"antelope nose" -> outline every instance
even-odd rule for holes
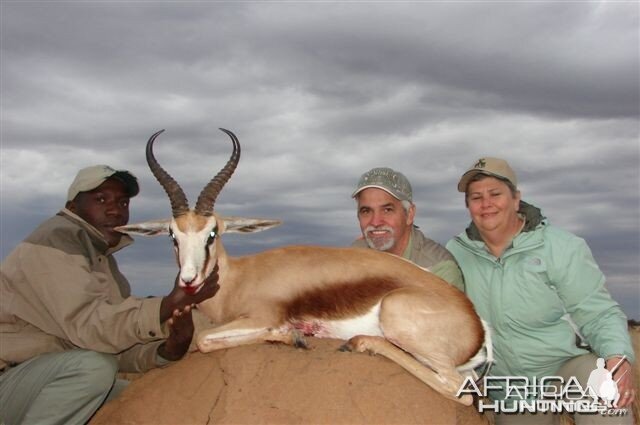
[[[184,270],[183,268],[182,274],[181,272],[180,278],[183,283],[188,286],[189,285],[194,281],[198,274],[190,270]]]

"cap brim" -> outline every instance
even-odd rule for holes
[[[366,189],[371,188],[375,188],[380,189],[388,193],[395,198],[401,201],[406,200],[399,197],[388,189],[382,186],[378,185],[367,185],[360,188],[353,192],[352,197],[353,198],[354,198],[361,192]]]
[[[493,173],[483,170],[479,170],[473,169],[475,170],[470,170],[465,173],[461,178],[458,184],[458,191],[464,193],[465,193],[470,180],[476,176],[476,175],[481,174],[486,176],[493,177],[502,181],[506,181],[513,184],[509,179],[501,175]]]

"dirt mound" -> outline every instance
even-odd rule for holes
[[[472,407],[465,407],[444,398],[394,363],[382,357],[336,351],[343,342],[334,340],[308,339],[311,349],[305,350],[282,345],[249,345],[207,354],[191,353],[181,361],[163,369],[153,370],[133,382],[119,398],[104,406],[92,420],[91,424],[377,424],[487,424],[486,420]]]

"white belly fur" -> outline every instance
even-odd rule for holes
[[[303,330],[307,330],[306,334],[321,338],[333,338],[347,340],[357,335],[379,336],[383,336],[382,332],[379,325],[379,319],[380,303],[377,303],[364,315],[352,318],[336,320],[321,320],[317,319],[295,323],[293,327]]]

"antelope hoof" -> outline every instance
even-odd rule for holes
[[[340,347],[340,351],[348,351],[361,353],[368,352],[372,355],[376,354],[369,349],[369,347],[366,341],[366,337],[359,336],[355,336],[348,340],[345,344]]]
[[[351,352],[352,350],[349,344],[347,342],[339,347],[338,351],[343,352]]]
[[[297,332],[292,332],[292,338],[293,346],[296,348],[300,348],[307,349],[308,345],[304,337],[301,333]]]

